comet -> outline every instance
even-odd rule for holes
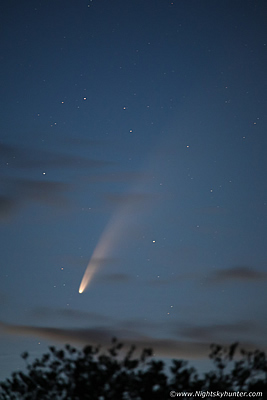
[[[96,272],[99,268],[103,261],[115,246],[121,237],[123,231],[129,224],[129,218],[131,219],[132,212],[136,209],[140,211],[140,204],[149,200],[153,199],[153,205],[155,202],[155,194],[151,194],[147,192],[147,180],[143,181],[141,179],[135,186],[135,188],[126,194],[115,196],[110,200],[115,200],[120,202],[120,206],[114,213],[103,232],[87,266],[80,284],[79,293],[81,294],[88,288]],[[148,173],[143,176],[145,178],[149,177]]]
[[[84,273],[79,289],[79,293],[82,294],[90,284],[96,272],[99,268],[102,263],[101,261],[104,259],[114,246],[117,240],[119,239],[121,230],[125,223],[125,209],[124,209],[117,213],[116,213],[107,225],[95,249]]]

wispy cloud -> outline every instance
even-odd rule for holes
[[[229,336],[233,338],[233,340],[237,340],[245,334],[250,333],[256,330],[256,326],[249,321],[239,321],[234,323],[214,324],[207,325],[201,326],[189,326],[182,328],[178,328],[178,332],[188,339],[209,341],[210,342],[215,340],[219,341],[229,337]]]
[[[56,168],[92,168],[110,165],[115,165],[116,163],[110,161],[104,160],[85,158],[84,157],[41,150],[40,149],[24,148],[17,146],[5,144],[1,143],[0,146],[0,153],[3,164],[9,168],[22,169],[28,169],[37,168],[41,169]]]
[[[225,269],[221,269],[213,273],[211,277],[209,279],[210,282],[221,283],[219,282],[234,281],[242,281],[246,282],[261,281],[266,281],[267,279],[267,273],[265,272],[259,271],[251,267],[247,266],[236,266],[229,268]]]
[[[150,285],[157,286],[161,286],[180,283],[186,281],[191,281],[202,278],[202,275],[194,272],[189,272],[181,274],[170,275],[166,277],[165,275],[158,275],[156,278],[150,279],[146,282]]]
[[[40,203],[51,206],[64,206],[69,205],[68,196],[69,190],[73,188],[74,182],[47,179],[49,169],[72,169],[76,172],[82,169],[88,173],[88,170],[95,173],[95,169],[117,164],[106,160],[94,159],[56,152],[47,151],[36,148],[24,148],[21,146],[0,143],[0,154],[2,165],[2,174],[0,180],[1,185],[0,204],[0,219],[12,216],[22,206],[30,201]],[[36,173],[41,178],[36,180]]]
[[[61,319],[71,321],[76,321],[87,322],[89,321],[95,323],[106,322],[106,323],[112,319],[105,315],[89,311],[85,311],[69,308],[64,308],[54,309],[46,307],[38,307],[33,309],[31,313],[32,317],[38,320],[44,320],[44,319],[48,320],[54,317]]]
[[[139,183],[149,181],[150,178],[151,180],[151,175],[150,175],[146,173],[127,171],[127,172],[114,171],[116,172],[105,173],[99,174],[91,174],[88,177],[84,178],[87,182],[92,183],[111,183],[109,182],[115,183],[120,182],[131,183],[131,184],[135,183]]]
[[[89,344],[94,345],[100,345],[104,348],[110,347],[112,338],[116,337],[125,344],[126,347],[135,344],[138,352],[145,348],[153,348],[155,356],[162,357],[168,357],[172,358],[176,357],[183,358],[193,358],[191,359],[207,357],[209,353],[209,346],[207,343],[197,342],[190,342],[166,339],[157,339],[149,336],[139,335],[125,329],[116,330],[111,328],[72,329],[65,329],[46,327],[23,326],[0,323],[0,328],[6,333],[20,335],[28,335],[49,340],[53,342],[67,343],[79,345],[85,345]]]
[[[13,182],[14,186],[13,190],[17,196],[21,196],[22,198],[47,204],[56,205],[60,204],[62,206],[66,201],[64,196],[67,190],[68,190],[72,187],[69,183],[41,180],[15,179]]]
[[[174,340],[167,338],[156,338],[149,335],[140,334],[136,330],[132,329],[131,330],[122,328],[116,329],[109,327],[82,328],[76,329],[28,326],[0,323],[0,328],[6,333],[20,335],[29,335],[48,340],[53,342],[68,343],[78,345],[101,345],[104,349],[110,346],[112,338],[117,337],[127,347],[133,344],[137,346],[137,352],[145,348],[152,348],[155,356],[160,357],[193,359],[206,358],[209,354],[211,342],[202,339],[201,337],[196,340]],[[255,348],[255,346],[246,344],[245,347],[250,348]],[[225,340],[223,344],[230,344],[232,341],[227,342]]]
[[[58,206],[62,207],[68,205],[66,194],[72,186],[67,183],[44,180],[34,180],[23,178],[10,178],[1,180],[2,188],[8,193],[0,196],[0,217],[3,219],[10,216],[20,208],[25,203],[31,201],[53,206]]]
[[[111,274],[99,275],[95,278],[96,282],[105,283],[125,283],[129,282],[133,280],[133,277],[128,274],[124,273],[109,273]]]
[[[0,217],[1,219],[5,219],[9,217],[14,212],[18,205],[18,203],[17,199],[13,196],[2,195],[1,197],[0,195]]]

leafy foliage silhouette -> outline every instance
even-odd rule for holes
[[[172,360],[172,364],[168,373],[163,361],[152,359],[152,349],[144,349],[138,358],[134,358],[135,346],[131,347],[126,354],[122,352],[123,345],[114,338],[111,347],[106,353],[102,353],[100,347],[86,346],[83,350],[79,350],[67,344],[63,350],[58,350],[53,346],[49,348],[49,353],[43,355],[41,359],[36,359],[33,363],[28,362],[28,352],[23,353],[22,357],[26,363],[26,372],[14,372],[9,379],[0,383],[0,400],[138,400],[161,400],[170,398],[170,391],[180,392],[209,391],[244,391],[263,392],[263,396],[254,398],[266,398],[267,392],[267,362],[265,353],[258,350],[251,352],[241,349],[239,358],[236,362],[234,358],[239,344],[235,343],[228,347],[212,344],[210,357],[213,362],[215,369],[200,376],[194,367],[189,367],[186,361],[180,360]],[[184,396],[178,398],[189,398]]]

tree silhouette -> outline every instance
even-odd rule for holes
[[[131,347],[127,352],[123,354],[123,345],[114,339],[111,347],[106,353],[102,353],[100,347],[86,346],[83,350],[79,350],[67,344],[63,350],[58,350],[54,347],[50,347],[48,353],[31,363],[28,362],[28,353],[23,353],[22,357],[26,363],[26,372],[14,372],[9,379],[0,383],[0,400],[138,400],[162,400],[170,398],[170,391],[185,393],[178,398],[189,398],[188,393],[198,391],[200,398],[203,391],[244,391],[263,392],[263,394],[257,393],[257,399],[266,399],[267,391],[267,362],[265,353],[257,350],[252,353],[241,349],[240,354],[241,358],[236,361],[234,359],[238,346],[237,342],[228,347],[217,345],[211,345],[211,356],[215,369],[201,376],[197,372],[195,368],[189,367],[186,361],[180,360],[173,360],[169,371],[167,371],[164,362],[152,359],[152,349],[144,349],[142,353],[138,358],[134,357],[135,346]]]

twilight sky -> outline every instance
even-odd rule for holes
[[[266,155],[267,55],[266,0],[210,0],[127,0],[25,1],[12,0],[1,5],[1,127],[0,150],[1,169],[0,214],[1,256],[0,285],[0,379],[23,366],[20,354],[26,350],[37,357],[52,344],[109,343],[114,335],[124,342],[154,347],[155,356],[197,359],[207,356],[210,343],[231,343],[237,340],[245,345],[266,348],[267,266],[266,262],[267,214]],[[80,295],[79,287],[88,264],[89,286]]]

